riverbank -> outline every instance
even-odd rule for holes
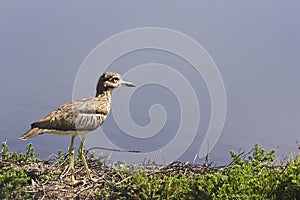
[[[295,157],[288,157],[283,160],[276,159],[275,150],[267,152],[256,144],[252,151],[239,153],[231,152],[232,162],[225,166],[217,166],[207,161],[199,165],[191,163],[174,162],[166,165],[157,165],[153,163],[145,163],[141,165],[127,165],[121,162],[113,163],[105,158],[89,155],[88,162],[94,181],[88,181],[82,162],[77,157],[75,163],[75,176],[78,183],[71,185],[68,155],[61,152],[57,155],[53,155],[45,161],[35,157],[34,148],[30,144],[25,153],[10,152],[6,143],[3,143],[0,161],[0,198],[15,199],[117,199],[290,199],[300,199],[300,156],[299,152]]]

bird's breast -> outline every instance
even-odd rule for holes
[[[82,113],[77,115],[75,121],[75,125],[77,130],[92,130],[96,129],[103,124],[104,121],[107,115],[103,114],[95,114],[97,113],[91,114],[86,114]]]

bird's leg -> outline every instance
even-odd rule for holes
[[[74,146],[74,140],[76,136],[72,136],[71,141],[71,143],[69,149],[70,162],[71,178],[72,184],[76,183],[75,182],[75,180],[74,171],[75,171],[74,166],[74,149],[73,144]]]
[[[83,148],[85,140],[85,137],[80,138],[82,139],[79,147],[78,152],[83,162],[84,166],[85,169],[89,180],[92,180],[92,178],[87,164],[86,159],[83,153]]]

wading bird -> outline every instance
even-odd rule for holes
[[[110,110],[111,100],[111,94],[114,89],[123,86],[134,87],[135,85],[131,83],[123,81],[120,74],[112,72],[105,72],[99,79],[96,89],[96,96],[68,102],[38,121],[31,124],[31,129],[21,136],[20,139],[26,140],[35,136],[45,133],[60,135],[71,135],[71,143],[69,149],[70,162],[71,180],[73,184],[75,183],[74,168],[74,139],[78,134],[81,138],[81,142],[78,151],[79,155],[83,162],[87,175],[88,179],[92,180],[92,178],[83,152],[83,148],[86,137],[89,133],[101,126],[106,118]]]

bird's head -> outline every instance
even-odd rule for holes
[[[132,83],[128,82],[122,80],[122,76],[120,74],[113,72],[104,72],[99,79],[97,86],[97,94],[95,95],[98,95],[104,91],[112,91],[112,90],[121,86],[134,87],[136,86]]]

